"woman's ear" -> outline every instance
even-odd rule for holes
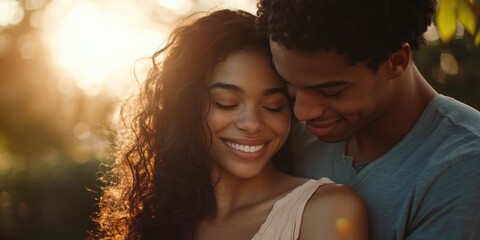
[[[391,78],[395,78],[399,77],[404,73],[411,62],[411,55],[412,51],[408,43],[404,43],[401,48],[397,51],[393,53],[391,53],[386,61],[387,72],[390,76]]]

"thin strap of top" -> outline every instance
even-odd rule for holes
[[[333,183],[329,178],[322,178],[318,180],[313,179],[306,182],[289,193],[284,197],[275,203],[271,211],[257,233],[253,236],[252,240],[296,240],[299,236],[301,223],[304,210],[306,204],[310,198],[321,185]]]

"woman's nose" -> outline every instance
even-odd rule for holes
[[[252,109],[247,109],[244,111],[242,113],[239,117],[236,122],[236,127],[241,130],[248,134],[253,134],[262,131],[264,128],[264,123],[261,117],[261,114],[258,109],[250,108]]]

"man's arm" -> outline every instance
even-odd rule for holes
[[[475,153],[467,159],[460,160],[455,164],[445,168],[443,172],[435,179],[426,191],[419,203],[418,211],[413,213],[414,217],[409,224],[407,240],[418,239],[480,239],[480,153]]]

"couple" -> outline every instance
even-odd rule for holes
[[[399,0],[383,1],[321,0],[309,1],[261,0],[257,17],[242,11],[220,10],[185,23],[174,30],[165,47],[153,55],[153,67],[133,105],[130,135],[122,135],[123,141],[112,176],[100,200],[100,211],[95,219],[99,226],[97,237],[108,239],[411,239],[479,239],[480,222],[480,140],[480,113],[462,103],[436,93],[421,75],[412,61],[412,51],[418,48],[435,10],[435,0]],[[288,175],[278,169],[292,170],[293,175]]]

